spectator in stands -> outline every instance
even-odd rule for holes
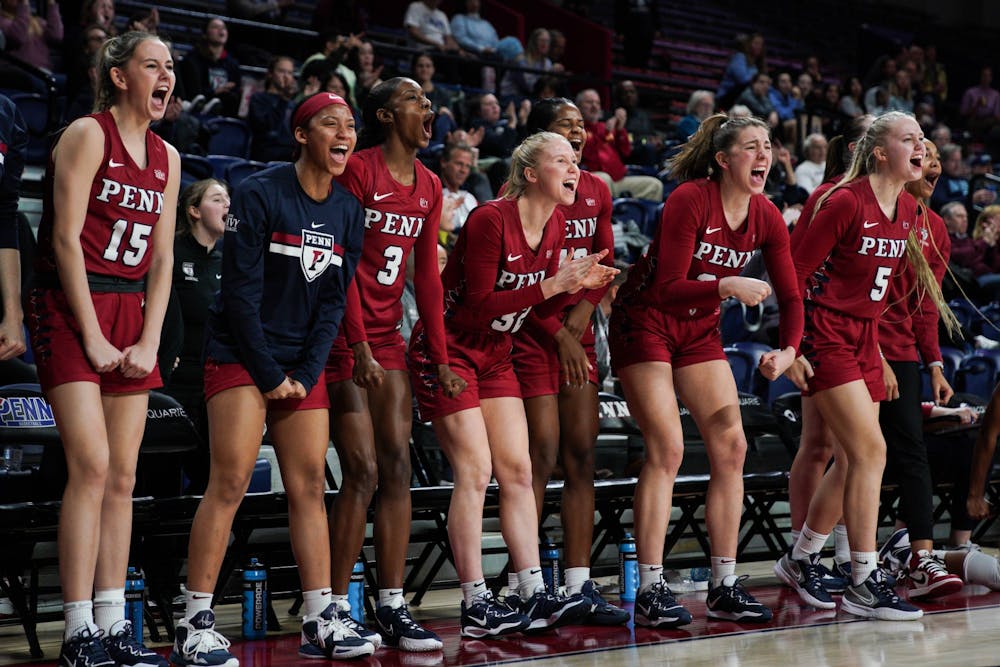
[[[966,201],[969,195],[969,184],[966,173],[966,168],[962,159],[962,148],[955,144],[945,144],[940,149],[942,169],[942,174],[931,198],[931,205],[934,210],[940,211],[945,203],[955,201]]]
[[[630,80],[623,80],[617,84],[615,90],[618,103],[626,111],[627,117],[626,129],[632,139],[633,151],[628,161],[632,164],[649,165],[658,165],[660,153],[663,147],[663,136],[655,127],[648,111],[640,106],[640,99],[638,90],[634,82]]]
[[[28,138],[27,125],[14,103],[4,95],[0,94],[0,306],[0,361],[6,361],[25,352],[26,348],[23,325],[21,282],[21,267],[19,247],[19,228],[17,211]]]
[[[513,338],[512,362],[519,382],[527,419],[535,501],[541,519],[547,486],[559,460],[562,464],[564,484],[560,511],[564,537],[566,595],[582,595],[590,604],[590,613],[585,623],[599,625],[626,624],[630,613],[604,600],[591,578],[591,553],[595,523],[589,518],[594,506],[594,453],[598,430],[598,365],[593,344],[592,314],[605,289],[593,290],[583,290],[561,301],[538,304]],[[605,183],[589,173],[580,172],[573,203],[559,206],[566,220],[566,237],[559,255],[566,258],[578,258],[591,253],[607,252],[601,262],[613,267],[612,201]],[[578,108],[564,97],[537,101],[527,122],[527,133],[551,132],[565,137],[579,160],[586,138],[583,118]]]
[[[350,619],[351,601],[347,597],[352,568],[363,545],[368,508],[377,488],[375,521],[378,585],[377,626],[386,640],[404,651],[437,651],[443,646],[438,636],[414,623],[403,598],[404,569],[410,533],[410,494],[411,472],[408,446],[412,419],[412,397],[406,363],[406,348],[398,331],[407,255],[416,255],[416,296],[422,324],[430,331],[443,333],[443,294],[437,270],[438,222],[442,206],[440,180],[417,159],[417,152],[428,145],[432,108],[416,82],[408,78],[392,78],[372,89],[363,109],[365,126],[358,147],[338,182],[359,200],[366,212],[363,251],[347,301],[343,326],[328,354],[326,378],[334,443],[343,469],[343,484],[329,517],[335,602],[339,617],[350,628],[378,646],[381,636]],[[450,368],[444,344],[433,347],[434,379],[450,398],[460,394],[466,385]]]
[[[415,255],[411,253],[406,262],[405,284],[401,299],[402,315],[400,322],[400,334],[404,341],[409,344],[413,328],[419,319],[419,310],[417,306],[414,281],[415,277]],[[437,249],[439,274],[443,270],[447,262],[448,251],[443,245],[438,244]]]
[[[564,33],[558,29],[550,28],[549,30],[551,41],[549,57],[553,64],[554,71],[568,71],[565,67],[563,60],[566,55],[567,39]]]
[[[911,85],[911,74],[905,69],[896,71],[893,83],[889,89],[889,99],[888,110],[895,111],[901,111],[907,113],[913,113],[914,109],[914,92]]]
[[[930,133],[930,140],[938,146],[944,146],[952,143],[952,133],[950,128],[946,124],[938,122]]]
[[[940,210],[940,214],[948,230],[951,241],[950,263],[954,266],[971,272],[971,278],[977,278],[982,275],[993,272],[992,268],[987,261],[987,254],[990,249],[987,240],[974,238],[968,234],[968,214],[965,205],[960,201],[952,201],[945,204]],[[992,228],[984,231],[986,237],[995,241],[995,232]]]
[[[815,81],[809,73],[803,72],[796,78],[796,87],[798,91],[798,95],[802,102],[803,106],[806,110],[811,110],[822,100],[822,94],[818,87],[820,82]]]
[[[980,68],[980,76],[978,85],[968,88],[963,95],[960,107],[960,114],[965,120],[968,128],[976,137],[985,138],[989,136],[991,131],[1000,121],[1000,93],[992,85],[992,67],[987,65]]]
[[[969,197],[968,202],[970,213],[978,215],[987,207],[993,205],[997,200],[997,183],[992,177],[992,156],[988,154],[980,154],[972,158],[970,162],[971,174],[969,180]]]
[[[331,68],[344,78],[351,93],[350,103],[356,110],[357,102],[352,91],[356,88],[357,75],[346,63],[348,54],[361,46],[362,42],[360,38],[353,34],[345,36],[341,34],[331,33],[324,37],[321,50],[308,57],[302,64],[303,69],[314,60],[326,60]]]
[[[114,0],[84,0],[80,7],[80,13],[77,21],[71,21],[64,24],[64,34],[62,52],[62,60],[64,67],[70,75],[69,80],[75,78],[79,82],[84,80],[83,76],[89,63],[79,61],[79,54],[88,50],[86,33],[92,25],[99,26],[108,38],[117,34],[117,30],[114,24],[115,14]],[[68,92],[70,101],[79,93],[79,89],[75,88]]]
[[[185,473],[191,483],[186,492],[202,495],[207,485],[209,463],[208,456],[209,432],[204,390],[204,367],[202,356],[206,320],[221,284],[222,257],[221,244],[230,203],[228,186],[217,179],[205,179],[189,185],[180,196],[178,231],[174,241],[173,288],[161,338],[160,367],[164,382],[163,392],[175,398],[184,408],[202,439],[200,448],[184,460]]]
[[[752,78],[750,83],[737,98],[736,103],[747,106],[755,116],[767,122],[770,127],[774,128],[778,125],[779,117],[769,97],[769,91],[771,87],[771,77],[764,72],[757,72]]]
[[[103,43],[109,36],[101,25],[94,23],[84,28],[82,41],[78,42],[81,46],[81,50],[76,53],[66,62],[67,76],[67,97],[68,107],[66,117],[68,123],[83,115],[90,113],[93,107],[94,89],[96,78],[95,57]],[[75,107],[78,111],[73,112],[69,111]]]
[[[844,94],[842,95],[838,104],[838,108],[841,113],[851,118],[857,118],[865,113],[862,99],[863,89],[859,78],[855,76],[851,76],[847,81],[844,87]]]
[[[0,29],[6,40],[6,52],[38,68],[50,73],[53,71],[50,47],[61,47],[64,34],[59,5],[55,0],[46,0],[46,8],[45,19],[33,13],[29,0],[1,0],[0,5]],[[42,91],[46,90],[43,83],[39,82]]]
[[[255,93],[251,96],[247,120],[252,134],[251,149],[251,159],[264,162],[275,161],[288,161],[292,159],[292,153],[297,143],[286,120],[290,111],[297,86],[294,73],[294,65],[292,59],[286,56],[277,56],[271,60],[265,80],[265,91]]]
[[[339,70],[333,70],[330,74],[326,84],[321,90],[332,93],[344,99],[348,104],[355,118],[356,128],[362,128],[362,121],[360,112],[356,105],[351,102],[353,92],[349,85],[347,78],[343,76]]]
[[[983,260],[988,268],[988,273],[1000,273],[1000,248],[998,248],[998,240],[1000,240],[1000,205],[989,205],[982,209],[977,216],[972,235],[973,240],[982,242],[986,245]]]
[[[880,87],[887,90],[893,83],[897,69],[897,62],[888,55],[881,55],[875,61],[869,70],[863,82],[865,88],[864,103],[866,109],[870,114],[875,103],[876,92]]]
[[[369,91],[377,85],[382,82],[381,75],[383,71],[384,65],[376,62],[376,57],[373,45],[370,41],[362,41],[358,48],[350,52],[348,56],[348,64],[357,76],[357,85],[354,92],[357,104],[362,104]]]
[[[663,200],[663,183],[657,178],[641,175],[628,176],[624,162],[632,153],[632,146],[626,129],[627,113],[621,106],[605,121],[601,120],[602,111],[600,95],[593,89],[586,89],[577,94],[576,103],[584,118],[587,137],[583,152],[583,166],[608,184],[613,197],[620,197],[625,192],[630,192],[632,196],[658,202]]]
[[[205,342],[205,389],[211,436],[211,475],[190,530],[185,616],[177,624],[171,662],[178,667],[238,665],[238,660],[227,650],[230,644],[216,629],[212,600],[234,518],[247,489],[265,426],[275,445],[288,503],[289,530],[303,601],[299,656],[316,659],[349,658],[373,654],[374,647],[340,622],[332,597],[329,540],[323,496],[325,459],[329,446],[329,401],[323,376],[327,352],[335,338],[361,251],[364,213],[357,199],[332,180],[344,171],[355,145],[354,118],[343,100],[329,93],[320,93],[299,105],[290,120],[297,146],[295,163],[275,166],[244,179],[236,189],[224,236],[222,288],[207,320]],[[310,247],[300,239],[319,227],[328,245],[312,245],[309,262],[300,256]]]
[[[440,59],[438,64],[444,80],[457,84],[467,78],[470,85],[479,85],[479,66],[467,66],[452,59],[452,56],[468,57],[470,54],[465,51],[453,37],[447,16],[439,7],[442,0],[413,0],[407,8],[403,23],[408,35],[409,45],[417,48],[436,51],[448,57]],[[474,68],[475,76],[470,75]],[[469,76],[465,76],[467,69]]]
[[[179,64],[179,74],[187,100],[191,102],[193,110],[206,108],[214,97],[219,100],[212,113],[235,117],[238,113],[242,95],[240,65],[238,61],[227,52],[228,31],[225,21],[219,17],[212,17],[205,23],[202,34],[194,48]],[[200,106],[197,102],[198,97],[202,98]]]
[[[820,71],[819,60],[816,55],[809,55],[804,59],[802,69],[799,74],[804,73],[809,74],[815,85],[819,86],[823,79],[823,77]]]
[[[535,83],[543,73],[551,71],[562,72],[562,65],[554,65],[548,56],[551,44],[551,37],[549,31],[543,28],[536,28],[530,35],[526,45],[525,52],[516,58],[513,64],[519,67],[530,68],[536,71],[527,71],[519,69],[507,69],[500,83],[500,99],[506,102],[513,100],[519,102],[523,99],[529,99]]]
[[[749,36],[742,34],[736,36],[737,52],[731,56],[719,85],[716,95],[720,107],[725,109],[729,107],[751,81],[754,75],[759,72],[767,72],[764,37],[760,33],[755,33]]]
[[[29,298],[31,339],[41,387],[50,405],[63,443],[69,473],[59,514],[59,560],[65,627],[59,662],[64,665],[168,665],[165,659],[143,647],[125,616],[125,591],[136,462],[146,420],[149,390],[161,386],[156,354],[169,295],[172,252],[180,163],[177,151],[151,133],[148,125],[162,117],[174,83],[170,51],[160,39],[144,33],[130,32],[105,43],[99,55],[96,114],[73,122],[60,136],[50,155],[52,186],[46,194],[39,237],[36,281]],[[102,197],[95,194],[102,185],[110,191],[112,182],[120,194]],[[126,220],[116,224],[114,236],[109,220]],[[139,192],[141,201],[124,195]]]
[[[431,55],[427,53],[415,53],[411,60],[411,73],[413,78],[421,87],[426,98],[431,101],[432,108],[439,117],[443,116],[451,122],[445,124],[439,137],[432,137],[432,143],[441,143],[445,134],[454,130],[457,126],[457,120],[455,116],[458,109],[453,110],[455,93],[451,92],[445,88],[436,86],[434,82],[435,71],[435,63]],[[438,134],[437,121],[435,127],[435,134]]]
[[[580,596],[566,597],[546,590],[539,565],[537,506],[533,497],[528,429],[517,378],[510,362],[511,337],[520,328],[531,307],[554,295],[581,289],[598,289],[609,283],[616,271],[598,263],[606,253],[592,254],[558,263],[565,230],[560,216],[552,218],[558,205],[572,205],[579,171],[570,143],[561,136],[543,132],[527,138],[515,151],[503,198],[473,211],[441,276],[447,298],[443,331],[439,332],[422,320],[414,327],[409,350],[409,370],[422,419],[430,420],[455,475],[447,524],[450,544],[463,593],[461,635],[480,639],[529,630],[544,630],[579,621],[591,611],[591,601]],[[499,485],[503,537],[511,557],[510,571],[518,574],[517,603],[509,605],[494,598],[484,579],[482,556],[483,510],[491,469]],[[439,380],[434,350],[445,344],[455,372],[469,383],[467,389],[457,396]],[[497,275],[543,275],[550,276],[529,287],[521,280],[497,285]]]
[[[474,154],[472,148],[466,144],[458,143],[446,145],[441,157],[440,168],[443,199],[439,242],[448,247],[452,247],[456,236],[470,213],[479,203],[471,193],[463,188],[463,184],[468,180],[474,165]]]
[[[792,145],[796,144],[795,130],[796,124],[796,112],[803,108],[803,104],[800,98],[796,97],[792,82],[791,75],[787,72],[781,72],[777,77],[776,86],[770,88],[768,95],[772,105],[777,114],[782,127],[782,138]]]
[[[660,29],[658,3],[652,0],[616,0],[614,4],[615,14],[615,31],[622,41],[625,65],[632,68],[644,69],[648,67],[654,38]]]
[[[494,94],[485,94],[478,99],[478,103],[474,102],[477,114],[472,121],[472,129],[482,128],[484,133],[479,146],[481,167],[485,169],[490,179],[491,186],[494,192],[498,191],[508,172],[510,156],[520,140],[522,128],[530,110],[530,104],[526,100],[516,111],[513,100],[508,103],[504,117],[501,117],[501,107]]]
[[[732,120],[721,114],[708,118],[672,162],[672,177],[682,182],[666,201],[654,242],[633,268],[625,285],[621,288],[611,318],[611,355],[632,414],[641,426],[647,455],[636,489],[634,507],[640,583],[635,608],[635,624],[664,630],[691,623],[692,615],[675,600],[663,576],[664,538],[668,529],[672,489],[683,457],[684,444],[675,393],[683,400],[703,436],[711,464],[708,501],[711,578],[706,606],[709,619],[738,619],[742,623],[767,623],[773,613],[742,587],[746,578],[736,574],[744,463],[747,446],[741,423],[737,391],[719,335],[719,302],[733,295],[746,306],[758,306],[772,291],[766,282],[738,275],[757,249],[762,251],[780,302],[781,349],[766,352],[759,361],[761,374],[773,381],[793,363],[803,327],[802,297],[797,289],[785,222],[762,193],[772,157],[769,127],[757,118]],[[735,261],[719,261],[723,254],[743,258]]]
[[[780,141],[776,139],[772,142],[772,152],[773,158],[770,169],[767,174],[764,193],[771,199],[779,205],[787,200],[802,199],[807,196],[792,192],[798,188],[792,155],[788,148]]]
[[[715,111],[715,95],[709,90],[696,90],[690,95],[687,105],[687,113],[678,123],[676,129],[676,138],[682,142],[686,142],[697,130],[701,123]]]
[[[823,134],[815,133],[807,136],[803,143],[803,148],[806,158],[795,169],[796,183],[810,194],[824,181],[828,143],[826,138]]]
[[[468,146],[472,153],[472,168],[468,177],[461,188],[472,193],[480,204],[493,199],[494,194],[488,177],[480,171],[479,158],[479,145],[485,135],[485,127],[481,127],[475,130],[469,131],[461,129],[456,130],[446,137],[445,145],[464,144]]]
[[[226,0],[226,4],[229,15],[233,17],[262,22],[280,22],[283,18],[285,11],[294,4],[294,0]]]
[[[931,97],[937,106],[946,102],[948,94],[948,78],[945,66],[937,61],[936,45],[930,44],[924,48],[924,76],[919,88],[921,94]]]
[[[452,18],[450,24],[452,35],[460,47],[466,51],[487,58],[495,57],[500,41],[497,31],[491,23],[480,15],[481,0],[465,0],[465,13],[456,13]]]

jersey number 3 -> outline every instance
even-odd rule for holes
[[[152,226],[136,222],[132,224],[126,247],[123,253],[121,245],[129,226],[129,222],[123,219],[119,219],[115,222],[110,240],[103,254],[104,259],[111,262],[116,262],[120,259],[122,263],[128,266],[138,266],[147,252],[149,243],[149,237],[152,231]]]
[[[400,269],[404,256],[403,249],[399,246],[387,246],[383,254],[386,260],[385,268],[379,270],[376,276],[378,282],[383,285],[390,286],[394,285],[398,277]]]

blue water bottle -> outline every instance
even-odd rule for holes
[[[267,573],[262,563],[256,558],[251,558],[248,565],[243,572],[242,634],[245,639],[261,639],[266,636],[267,626]]]
[[[144,587],[144,581],[143,574],[134,567],[130,566],[127,571],[125,586],[125,616],[131,623],[133,636],[137,642],[142,643],[143,633]]]
[[[635,601],[639,583],[637,554],[635,539],[627,532],[619,547],[619,580],[620,600],[630,602]]]
[[[559,550],[556,545],[551,542],[547,542],[540,548],[540,560],[543,580],[545,584],[547,591],[556,596],[559,592],[560,580]]]
[[[348,589],[348,600],[351,606],[351,617],[357,622],[361,624],[365,624],[365,565],[363,560],[359,557],[353,567]]]

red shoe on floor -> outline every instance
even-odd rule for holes
[[[911,599],[940,597],[956,593],[962,590],[964,583],[957,575],[949,573],[942,562],[927,551],[919,551],[916,558],[911,558],[906,585]]]

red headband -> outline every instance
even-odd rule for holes
[[[314,116],[322,109],[331,105],[343,105],[349,107],[346,101],[341,97],[332,93],[322,92],[324,93],[318,93],[308,98],[301,103],[296,110],[293,116],[291,124],[291,128],[294,134],[295,128],[306,125],[310,119]]]

